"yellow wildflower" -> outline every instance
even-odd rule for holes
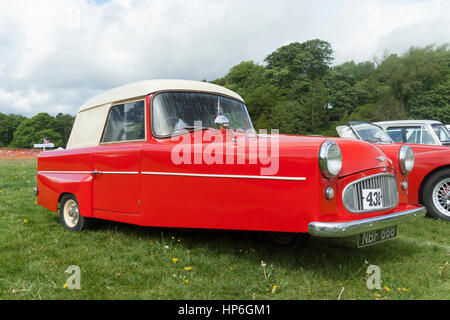
[[[176,238],[173,236],[170,238],[173,240]]]
[[[172,260],[175,264],[178,260],[178,258],[173,258]]]
[[[405,288],[402,288],[403,293],[404,292],[407,292],[409,290]]]
[[[184,270],[189,271],[193,270],[192,269],[192,267],[188,266],[189,267],[184,267]]]
[[[376,295],[374,296],[378,298],[382,296],[379,294],[375,294]]]
[[[272,293],[275,293],[278,287],[279,286],[275,285],[272,287]]]
[[[24,223],[28,223],[27,219],[24,219],[23,221]]]
[[[384,289],[388,292],[390,292],[391,289],[389,287],[385,286],[384,285]]]
[[[66,289],[67,287],[67,283],[65,283],[63,287]]]
[[[187,280],[186,278],[185,283],[188,284],[189,282],[188,278]]]

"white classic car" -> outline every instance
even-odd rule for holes
[[[382,128],[390,137],[396,143],[418,144],[439,145],[450,145],[450,134],[445,125],[438,121],[430,120],[400,120],[394,121],[373,122]]]

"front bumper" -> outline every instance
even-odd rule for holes
[[[346,237],[381,228],[417,219],[426,215],[426,208],[422,206],[421,207],[400,212],[359,220],[344,222],[311,222],[308,226],[308,233],[312,236],[330,238],[339,238]]]

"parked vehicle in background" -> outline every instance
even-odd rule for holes
[[[432,120],[401,120],[397,121],[393,121],[373,122],[382,128],[391,138],[396,143],[418,144],[437,145],[446,145],[450,146],[450,134],[447,128],[441,122]]]
[[[414,169],[410,173],[408,182],[409,184],[408,197],[410,203],[422,203],[427,207],[427,211],[430,216],[446,220],[450,220],[450,148],[445,146],[422,145],[418,144],[410,144],[409,147],[414,151],[415,159]],[[363,140],[369,142],[377,144],[384,152],[393,158],[397,157],[396,153],[391,151],[392,147],[398,145],[385,133],[381,127],[373,123],[357,122],[351,122],[345,126],[338,126],[336,129],[340,137]]]
[[[265,231],[278,244],[290,244],[297,238],[304,239],[309,235],[318,237],[337,238],[358,235],[358,246],[365,246],[396,237],[397,225],[425,215],[426,209],[421,205],[409,204],[407,190],[408,175],[414,165],[414,155],[409,147],[394,146],[391,151],[397,155],[391,160],[377,147],[365,142],[333,138],[270,134],[256,134],[242,98],[236,93],[223,87],[204,82],[177,80],[149,80],[112,89],[89,100],[79,109],[66,150],[43,152],[38,159],[37,186],[38,204],[55,212],[59,206],[61,223],[67,230],[80,231],[86,227],[90,217],[148,226]]]

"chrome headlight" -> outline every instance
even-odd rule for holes
[[[414,165],[414,155],[413,151],[409,146],[405,145],[404,145],[400,148],[399,155],[399,165],[400,169],[403,174],[408,174],[413,169]]]
[[[342,166],[342,154],[338,144],[332,141],[327,140],[321,145],[319,153],[319,166],[321,170],[323,175],[328,178],[332,178],[338,175],[341,170]]]

